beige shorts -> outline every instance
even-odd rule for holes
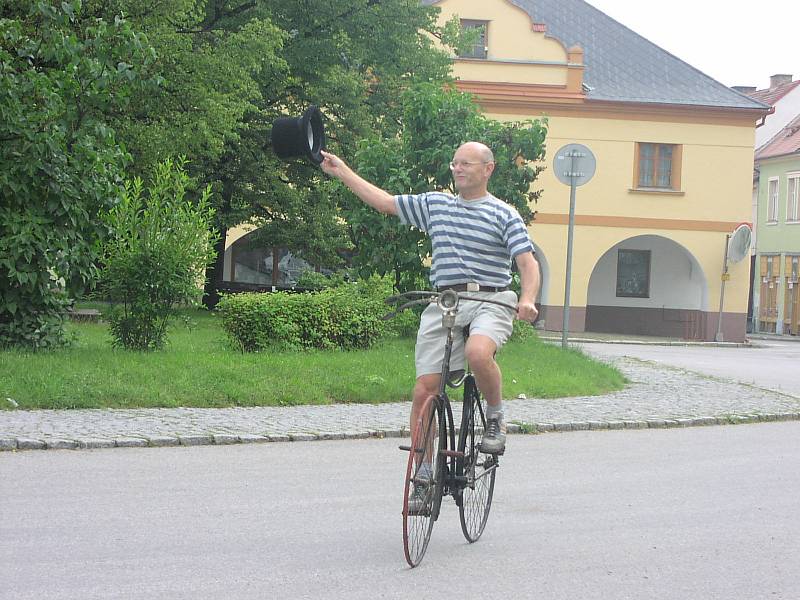
[[[499,350],[512,333],[515,314],[511,309],[498,305],[473,301],[461,300],[459,303],[450,364],[450,372],[465,368],[463,327],[469,325],[470,335],[481,334],[493,340]],[[442,310],[434,303],[426,308],[422,315],[417,337],[415,354],[416,376],[441,373],[447,330],[442,327]],[[502,292],[476,292],[470,294],[476,297],[484,297],[513,305],[517,304],[516,292],[510,290]]]

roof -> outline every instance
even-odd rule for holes
[[[797,81],[789,82],[767,89],[754,91],[747,94],[750,97],[772,106],[773,106],[780,100],[800,84],[800,80]]]
[[[713,79],[649,41],[583,0],[507,0],[528,13],[535,23],[543,23],[546,27],[546,34],[559,40],[568,48],[578,44],[584,51],[584,83],[588,88],[586,98],[592,100],[716,107],[739,109],[764,110],[768,105],[738,92]],[[424,4],[435,4],[439,0],[422,0]]]
[[[768,142],[757,151],[754,159],[759,160],[798,153],[800,154],[800,115],[798,115],[782,129]]]

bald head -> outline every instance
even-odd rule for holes
[[[494,158],[492,150],[484,144],[479,142],[471,141],[463,144],[459,147],[459,151],[463,149],[467,151],[471,154],[476,152],[480,157],[482,162],[494,162]]]

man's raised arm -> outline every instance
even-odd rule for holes
[[[357,196],[365,203],[382,213],[396,215],[397,210],[394,197],[384,190],[365,180],[356,173],[340,158],[330,153],[321,151],[324,158],[320,166],[325,173],[340,180]]]

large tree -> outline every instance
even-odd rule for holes
[[[0,345],[21,345],[33,348],[56,346],[64,342],[63,317],[73,298],[92,282],[98,241],[105,233],[96,215],[112,206],[121,196],[123,170],[126,156],[117,143],[113,130],[107,126],[109,114],[122,110],[135,90],[140,73],[154,57],[143,37],[135,33],[123,19],[84,21],[81,2],[74,0],[55,5],[45,2],[6,2],[0,5]]]

